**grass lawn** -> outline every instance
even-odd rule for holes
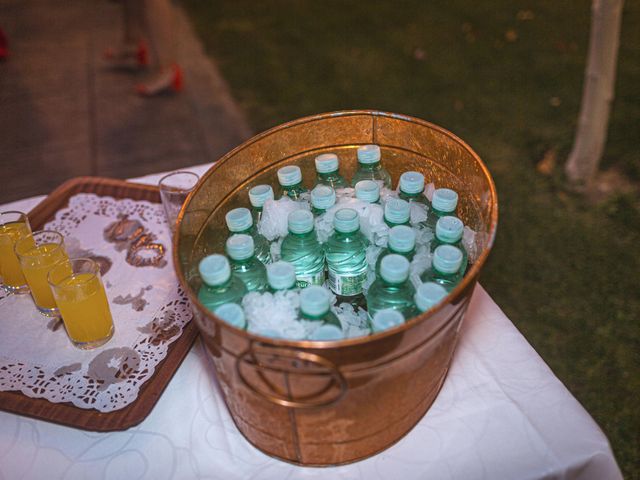
[[[419,0],[377,1],[318,1],[184,0],[208,52],[215,58],[256,132],[304,115],[341,109],[372,108],[414,115],[439,124],[464,138],[486,162],[496,181],[500,200],[500,224],[494,250],[480,282],[608,435],[625,477],[635,478],[640,464],[638,399],[640,395],[639,359],[640,269],[640,201],[636,195],[622,195],[592,207],[561,189],[560,172],[573,140],[580,100],[590,21],[590,2],[524,1],[517,0],[424,2]],[[640,3],[628,1],[625,5],[616,94],[603,166],[622,172],[633,182],[640,183],[640,37]],[[557,152],[558,166],[550,177],[537,173],[536,164],[550,151]]]

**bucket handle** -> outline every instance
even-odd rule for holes
[[[327,407],[339,401],[347,391],[347,382],[339,368],[331,361],[319,355],[304,351],[281,347],[268,346],[259,342],[251,342],[248,349],[238,356],[235,363],[236,373],[241,382],[250,390],[260,397],[269,402],[282,407],[299,409]],[[317,364],[329,370],[325,375],[330,375],[333,381],[339,388],[336,395],[327,399],[319,398],[331,385],[317,393],[295,400],[289,397],[275,393],[267,393],[258,389],[247,379],[242,371],[241,364],[243,362],[257,366],[258,375],[269,385],[268,381],[264,377],[259,368],[269,369],[270,367],[265,365],[255,356],[254,343],[267,348],[270,354],[295,360]],[[281,371],[286,374],[286,371]]]

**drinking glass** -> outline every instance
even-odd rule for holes
[[[95,348],[104,344],[112,338],[114,331],[112,316],[104,287],[101,279],[99,266],[94,260],[87,258],[78,258],[59,262],[49,271],[48,280],[68,335],[74,346],[86,350]]]
[[[14,245],[19,239],[30,236],[31,232],[31,228],[26,214],[18,211],[7,211],[5,212],[0,212],[0,276],[2,283],[1,287],[6,291],[10,293],[27,293],[29,289],[21,268],[20,263],[14,251]]]
[[[182,206],[188,195],[194,189],[200,177],[195,173],[184,171],[178,171],[166,175],[160,179],[159,184],[161,199],[172,235],[175,229],[177,217]]]
[[[68,258],[64,246],[63,236],[59,232],[48,230],[36,231],[31,236],[20,239],[15,244],[14,250],[18,258],[28,285],[37,308],[44,316],[58,317],[58,309],[47,280],[47,275],[50,269],[57,263]]]

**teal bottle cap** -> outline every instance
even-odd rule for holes
[[[463,255],[459,248],[451,245],[440,245],[435,249],[433,259],[433,265],[436,270],[445,274],[453,274],[459,271],[463,260]]]
[[[272,289],[277,290],[286,290],[294,287],[296,280],[295,271],[294,267],[291,263],[283,261],[279,261],[274,263],[267,265],[267,276],[268,282]]]
[[[372,320],[372,328],[374,332],[381,332],[390,329],[399,325],[403,324],[405,320],[403,315],[398,311],[390,308],[377,311]]]
[[[440,188],[435,190],[433,194],[432,201],[432,207],[436,210],[443,212],[454,212],[457,206],[458,200],[458,194],[453,190],[446,188]]]
[[[298,234],[302,234],[307,233],[313,230],[314,223],[314,219],[313,215],[310,211],[306,210],[296,210],[288,214],[288,229],[291,233]]]
[[[341,329],[334,325],[328,324],[324,324],[314,331],[309,337],[310,340],[321,341],[332,341],[344,339],[344,335]]]
[[[226,244],[226,251],[229,257],[234,260],[244,260],[250,258],[254,255],[254,250],[255,246],[253,238],[249,235],[243,234],[234,234],[227,239]]]
[[[365,164],[369,164],[376,163],[380,161],[381,155],[380,146],[371,144],[362,146],[357,149],[357,158],[359,162]]]
[[[216,286],[221,285],[227,282],[231,275],[231,271],[229,261],[224,255],[218,254],[212,254],[202,259],[199,264],[199,273],[204,283],[211,286]]]
[[[228,228],[230,232],[241,232],[245,231],[249,229],[253,226],[253,220],[250,211],[246,208],[243,207],[230,210],[225,216],[226,223]]]
[[[359,218],[358,214],[355,210],[348,208],[344,208],[337,211],[334,217],[334,227],[338,232],[345,233],[350,233],[359,230]]]
[[[447,296],[447,291],[443,286],[433,282],[427,282],[419,286],[414,296],[414,302],[421,312],[428,310],[440,302],[443,298]]]
[[[277,173],[278,181],[283,187],[295,185],[301,183],[302,179],[301,171],[299,167],[294,165],[291,165],[280,168]]]
[[[315,159],[315,165],[317,173],[329,173],[337,171],[339,168],[339,160],[337,154],[329,153],[318,155]]]
[[[409,275],[410,263],[404,256],[396,254],[387,254],[382,260],[380,266],[380,274],[383,280],[390,283],[401,283],[407,280]]]
[[[325,185],[317,185],[311,192],[311,201],[314,208],[321,210],[326,210],[330,208],[335,204],[336,200],[336,195],[335,191],[332,187]]]
[[[400,178],[400,190],[405,193],[411,195],[423,192],[425,187],[425,182],[424,177],[421,173],[413,171],[409,171],[403,173]]]
[[[231,325],[237,328],[241,329],[245,329],[247,324],[244,312],[242,308],[238,304],[232,303],[228,303],[218,306],[214,311],[215,315],[216,315]]]
[[[300,293],[300,308],[302,312],[310,316],[318,317],[327,313],[330,308],[330,294],[323,286],[313,285],[303,289]]]
[[[407,253],[414,250],[416,241],[416,234],[412,227],[404,225],[393,226],[389,231],[388,247],[395,252],[400,253]]]
[[[272,187],[269,185],[257,185],[249,190],[249,197],[251,205],[256,208],[262,208],[265,202],[270,199],[274,199],[274,193]]]
[[[410,206],[407,201],[397,198],[391,198],[386,202],[384,210],[384,216],[387,221],[396,224],[404,224],[409,222],[410,216]]]
[[[363,180],[356,183],[355,188],[355,193],[357,198],[361,200],[365,201],[369,203],[374,203],[378,201],[380,196],[380,188],[378,183],[372,180]]]
[[[435,233],[437,239],[445,243],[455,243],[461,240],[463,234],[464,224],[460,219],[454,216],[444,216],[439,218],[436,224],[436,229]]]

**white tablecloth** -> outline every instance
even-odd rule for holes
[[[248,443],[236,429],[223,402],[213,369],[199,341],[186,358],[152,412],[140,425],[123,432],[92,433],[0,412],[0,478],[12,479],[27,478],[148,478],[156,480],[175,478],[256,479],[332,478],[345,479],[540,479],[622,479],[607,439],[590,416],[568,391],[483,289],[478,285],[471,301],[451,368],[440,394],[429,411],[416,427],[396,445],[369,459],[346,466],[322,469],[297,467],[266,456]],[[44,197],[37,197],[2,206],[28,211]],[[154,183],[161,175],[154,175],[137,180]],[[199,173],[206,171],[207,165],[191,169]]]

